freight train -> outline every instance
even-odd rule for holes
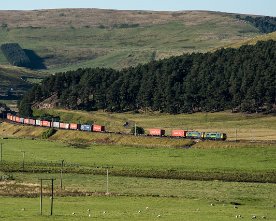
[[[92,132],[107,132],[105,126],[94,124],[83,124],[71,123],[67,123],[56,121],[52,121],[36,119],[28,118],[24,118],[7,113],[7,119],[10,121],[15,122],[21,124],[36,126],[54,128],[58,129],[75,130],[85,131]],[[223,141],[227,139],[227,135],[225,133],[213,132],[200,132],[196,131],[178,130],[172,130],[171,135],[166,137],[181,138],[195,139],[208,140],[223,140]],[[149,130],[149,134],[146,135],[151,136],[165,137],[165,129],[153,128]]]

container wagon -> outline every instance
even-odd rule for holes
[[[36,120],[32,119],[29,119],[29,124],[32,125],[36,125]]]
[[[63,129],[69,129],[69,125],[70,127],[69,123],[61,123],[60,121],[60,128]]]
[[[42,120],[41,122],[41,126],[44,127],[51,127],[51,122],[49,121]]]
[[[80,124],[70,123],[70,129],[73,130],[80,130]]]
[[[37,126],[41,126],[41,120],[36,120],[35,126],[36,125]]]
[[[93,125],[93,131],[96,132],[105,132],[105,126],[99,125]]]
[[[164,136],[165,134],[165,130],[161,129],[159,129],[153,128],[155,129],[149,129],[149,135],[154,136]]]
[[[172,130],[171,135],[173,137],[186,137],[186,135],[187,131],[183,130]]]
[[[60,122],[53,122],[52,125],[54,128],[60,128]]]
[[[27,118],[24,119],[24,124],[29,124],[29,119]]]
[[[92,125],[81,125],[81,127],[80,127],[82,131],[92,131]]]

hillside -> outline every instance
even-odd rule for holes
[[[7,95],[7,92],[10,91],[20,94],[24,92],[32,86],[32,82],[36,82],[41,80],[47,74],[41,72],[33,71],[23,68],[15,67],[8,65],[0,65],[0,80],[1,78],[0,85],[0,94],[3,95]]]
[[[43,61],[46,67],[52,72],[87,67],[110,67],[118,69],[130,66],[135,66],[139,63],[143,63],[175,55],[180,55],[184,53],[197,52],[203,52],[229,44],[233,43],[256,36],[260,34],[259,30],[247,22],[237,19],[234,15],[216,12],[200,11],[160,12],[144,11],[125,11],[90,9],[61,9],[55,10],[15,11],[0,11],[1,30],[0,35],[0,43],[19,43],[23,49],[27,49],[35,52]],[[8,64],[2,53],[0,53],[0,64]]]
[[[274,32],[267,34],[263,35],[259,35],[252,38],[235,43],[231,44],[226,46],[226,48],[238,48],[244,45],[254,45],[259,41],[265,41],[272,40],[276,41],[276,32]]]

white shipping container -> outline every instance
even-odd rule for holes
[[[41,120],[36,120],[36,124],[37,126],[41,126]]]
[[[53,122],[53,127],[55,128],[59,128],[60,126],[60,122]]]

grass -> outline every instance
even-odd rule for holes
[[[42,115],[43,113],[47,113],[60,116],[62,121],[69,122],[79,122],[83,123],[89,121],[104,125],[106,126],[107,130],[114,131],[129,132],[132,126],[136,123],[137,125],[147,129],[156,127],[166,129],[169,136],[171,129],[184,129],[204,131],[215,131],[227,133],[228,140],[236,140],[236,134],[238,140],[245,140],[249,141],[264,140],[262,141],[276,140],[276,116],[257,114],[248,114],[224,112],[214,113],[206,113],[184,114],[173,115],[157,113],[152,113],[134,114],[130,112],[126,113],[109,113],[100,111],[96,112],[73,111],[58,109],[53,109],[51,110],[35,110],[34,114],[38,116]],[[124,128],[123,125],[126,121],[130,123],[130,128]]]
[[[117,175],[122,174],[135,174],[140,177],[139,172],[148,176],[154,176],[154,174],[167,174],[168,178],[170,173],[178,175],[185,174],[185,172],[208,173],[245,173],[256,173],[265,174],[276,170],[275,155],[275,146],[257,147],[230,149],[223,148],[209,149],[189,149],[167,148],[149,148],[121,146],[95,145],[90,145],[83,148],[76,148],[72,146],[56,142],[51,142],[39,140],[11,139],[6,139],[2,141],[4,147],[3,156],[4,161],[10,163],[15,163],[15,165],[10,165],[14,170],[18,170],[22,169],[22,151],[26,151],[25,156],[26,170],[36,170],[36,162],[39,168],[40,163],[49,163],[50,168],[52,163],[56,164],[58,171],[61,158],[65,160],[69,171],[82,171],[86,173],[93,172],[93,170],[85,172],[87,167],[96,170],[96,167],[109,166],[113,167],[110,171]],[[42,165],[47,172],[48,164]]]
[[[87,220],[92,219],[88,215],[87,209],[90,209],[92,218],[99,220],[104,220],[108,219],[115,220],[187,220],[195,221],[204,220],[219,220],[224,221],[233,220],[237,214],[242,214],[246,219],[250,219],[254,214],[258,217],[265,216],[272,220],[275,218],[275,209],[272,208],[272,202],[264,205],[258,203],[253,203],[241,206],[238,210],[233,208],[233,205],[228,204],[223,206],[223,203],[219,203],[215,206],[210,206],[210,202],[205,200],[178,198],[135,197],[125,197],[77,197],[55,198],[54,216],[50,219],[49,214],[49,200],[44,199],[44,216],[38,216],[39,204],[39,199],[35,198],[21,198],[17,199],[4,197],[0,200],[5,203],[1,207],[1,218],[8,220],[28,220],[32,219],[39,220]],[[24,211],[20,210],[25,207]],[[75,215],[71,215],[74,211]],[[16,204],[14,203],[16,199]]]

